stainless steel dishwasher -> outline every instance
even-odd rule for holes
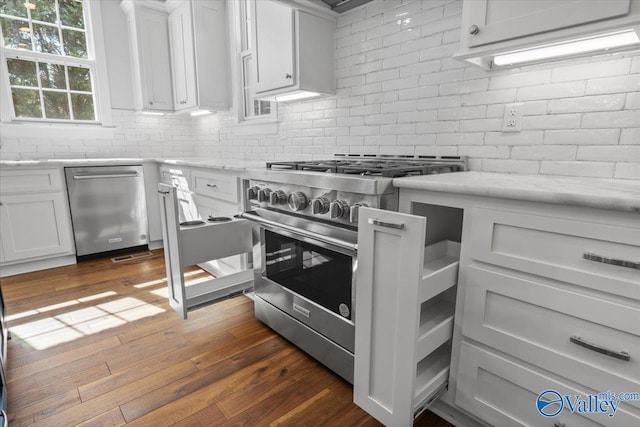
[[[142,165],[127,165],[125,166],[98,166],[65,168],[66,178],[77,257],[134,247],[144,246],[148,244],[148,226]]]

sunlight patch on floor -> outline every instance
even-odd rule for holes
[[[24,341],[36,350],[42,350],[64,342],[72,341],[79,338],[123,325],[146,317],[150,317],[166,311],[157,306],[132,297],[125,297],[117,300],[82,308],[11,327],[11,333]],[[50,311],[52,306],[22,313],[16,318],[24,318],[25,313],[32,315],[39,314],[43,312]],[[65,307],[79,303],[81,300],[73,300],[74,304],[56,305]]]

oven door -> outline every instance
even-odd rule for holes
[[[355,331],[353,320],[355,316],[355,284],[357,261],[357,232],[279,213],[260,209],[243,215],[243,217],[258,223],[260,228],[261,264],[254,272],[254,288],[256,296],[266,301],[352,353],[354,349]]]

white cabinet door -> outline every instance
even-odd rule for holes
[[[129,31],[134,87],[135,107],[137,111],[173,111],[173,97],[167,15],[163,5],[159,3],[153,6],[135,3],[131,0],[123,0],[121,6],[127,15]]]
[[[170,14],[168,20],[171,51],[171,58],[173,77],[174,101],[174,109],[177,111],[196,107],[198,103],[197,96],[194,48],[193,31],[193,23],[191,9],[191,2],[184,2]]]
[[[286,5],[269,0],[261,0],[256,2],[256,30],[257,72],[255,88],[256,92],[263,92],[294,85],[297,78],[295,74],[294,39],[294,10]]]
[[[62,193],[35,193],[37,194],[14,195],[2,196],[0,208],[0,236],[4,261],[13,261],[59,254],[73,254],[73,248],[67,202]]]
[[[625,15],[629,13],[631,0],[580,0],[568,1],[546,0],[475,0],[464,2],[463,27],[463,40],[469,48],[562,29],[590,23]],[[477,26],[478,30],[476,34],[472,34],[471,26]]]

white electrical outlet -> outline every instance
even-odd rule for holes
[[[503,124],[502,128],[502,132],[520,132],[522,125],[522,117],[523,103],[516,103],[512,104],[505,105]]]

